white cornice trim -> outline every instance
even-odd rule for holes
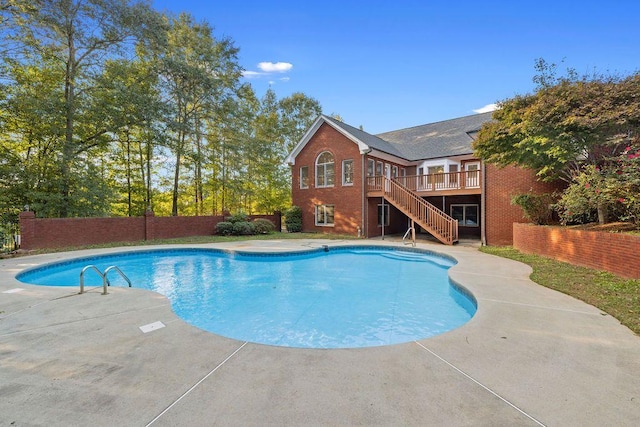
[[[331,121],[326,119],[325,115],[320,115],[316,120],[287,157],[285,162],[291,166],[295,165],[295,159],[324,122],[353,142],[356,143],[361,154],[366,154],[371,150],[369,146],[351,134],[335,124]]]

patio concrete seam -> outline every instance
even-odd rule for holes
[[[543,309],[548,310],[552,310],[570,313],[588,315],[597,317],[608,314],[602,311],[596,312],[591,312],[579,310],[568,309],[550,306],[546,306],[531,304],[522,303],[502,300],[487,298],[478,298],[478,301],[485,301],[499,303],[503,304],[523,306],[525,307]]]
[[[546,427],[547,426],[511,402],[480,382],[445,359],[426,347],[421,342],[415,341],[417,345],[462,375],[488,392],[534,422],[542,427]]]
[[[24,312],[34,307],[36,307],[42,304],[53,301],[54,300],[44,300],[37,303],[30,305],[29,306],[14,312],[8,313],[4,316],[0,316],[0,320],[2,320],[14,315],[20,313]]]
[[[215,367],[207,374],[186,391],[172,403],[146,425],[146,427],[150,426],[154,423],[170,410],[184,398],[220,368],[228,361],[233,357],[249,343],[246,341],[231,354]]]
[[[490,278],[507,280],[512,281],[517,281],[528,282],[533,283],[529,277],[524,277],[508,276],[498,275],[490,273],[482,273],[462,270],[460,269],[455,269],[452,273],[459,274],[463,274],[474,276],[488,277]],[[454,266],[452,269],[456,267]]]

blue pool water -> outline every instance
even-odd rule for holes
[[[194,249],[127,252],[122,254],[78,259],[25,271],[17,276],[18,280],[33,284],[55,286],[79,286],[79,273],[85,265],[93,264],[103,271],[109,266],[116,265],[129,277],[134,286],[159,292],[169,299],[176,314],[190,324],[213,333],[240,340],[278,346],[312,348],[348,348],[386,345],[407,342],[440,334],[466,323],[476,311],[475,299],[467,292],[449,282],[447,271],[455,262],[447,258],[419,251],[397,250],[393,248],[341,247],[286,254],[231,253],[219,250]],[[85,273],[85,287],[101,286],[102,282],[97,273],[90,270]],[[126,286],[126,282],[112,271],[108,276],[112,286]]]

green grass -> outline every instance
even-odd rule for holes
[[[491,254],[519,261],[529,265],[534,269],[530,279],[541,285],[567,294],[596,307],[614,317],[637,334],[640,335],[640,279],[625,279],[610,273],[573,265],[536,255],[526,255],[511,247],[489,247],[480,248],[482,252]]]

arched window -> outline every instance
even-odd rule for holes
[[[318,156],[316,160],[316,170],[315,179],[317,188],[322,187],[330,187],[334,186],[334,156],[329,151],[325,151]]]

